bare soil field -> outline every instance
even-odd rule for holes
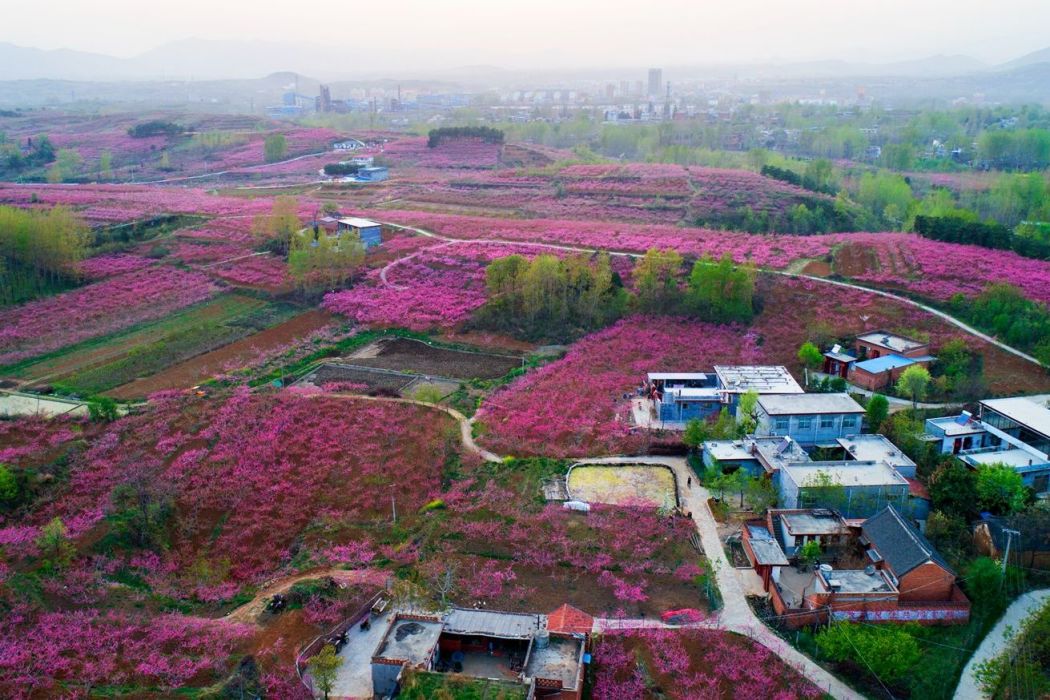
[[[332,314],[316,309],[308,311],[280,324],[215,350],[184,361],[150,377],[139,379],[112,390],[106,394],[119,399],[130,399],[143,397],[160,390],[187,388],[198,384],[223,371],[224,366],[248,363],[259,354],[290,343],[324,327],[333,321]]]
[[[460,379],[493,379],[503,376],[511,370],[521,366],[521,357],[515,356],[456,350],[431,346],[424,342],[406,338],[384,338],[357,351],[347,358],[350,364]]]
[[[319,387],[330,383],[361,385],[369,392],[391,393],[398,394],[416,380],[415,376],[393,371],[381,371],[373,369],[335,363],[324,363],[304,377],[302,381]]]
[[[615,505],[642,504],[653,506],[676,505],[676,491],[674,475],[670,468],[658,465],[590,465],[584,464],[573,467],[568,475],[567,486],[570,498],[591,503],[602,503]]]
[[[821,260],[815,260],[807,263],[801,270],[802,274],[821,277],[827,277],[833,272],[830,264]]]

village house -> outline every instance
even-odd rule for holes
[[[890,503],[906,511],[909,497],[909,486],[907,481],[891,467],[882,462],[870,461],[812,461],[785,465],[780,471],[778,488],[779,504],[785,508],[834,508],[848,518],[860,518],[870,516]]]
[[[378,182],[387,180],[389,176],[389,171],[387,167],[383,166],[370,165],[359,169],[356,174],[355,180],[365,182]]]
[[[850,522],[831,510],[770,510],[764,520],[750,520],[741,531],[742,545],[776,611],[791,628],[824,623],[831,619],[882,622],[914,621],[925,624],[963,624],[969,619],[970,603],[957,584],[955,573],[925,537],[890,504],[862,522]],[[804,543],[815,540],[821,544],[819,563],[811,572],[808,566],[790,564]]]
[[[394,615],[386,632],[371,658],[373,690],[376,697],[395,696],[405,670],[428,673],[454,673],[465,677],[495,680],[521,688],[528,697],[564,700],[579,700],[582,696],[586,639],[593,627],[593,618],[573,607],[565,605],[548,615],[454,608],[441,615],[401,613]]]
[[[713,372],[652,372],[647,374],[645,382],[639,390],[641,400],[634,405],[634,421],[641,426],[681,430],[689,420],[713,418],[726,408],[735,416],[740,395],[752,390],[760,395],[800,394],[804,391],[784,366],[715,366]]]
[[[965,411],[961,415],[927,419],[925,427],[927,440],[936,443],[941,454],[953,454],[965,464],[973,468],[993,464],[1005,464],[1019,473],[1024,483],[1038,493],[1046,493],[1050,488],[1050,395],[1039,395],[983,400],[979,403],[977,417]]]
[[[872,391],[880,391],[892,386],[906,369],[915,365],[928,367],[936,358],[929,354],[931,348],[928,343],[883,331],[872,331],[856,337],[855,342],[856,361],[846,363],[846,374],[842,375],[842,362],[825,356],[825,367],[831,367],[830,362],[839,362],[834,367],[839,376],[844,376],[850,383]]]
[[[355,217],[344,217],[337,220],[337,235],[347,234],[358,236],[366,249],[380,245],[382,241],[381,225],[377,222],[366,219]]]
[[[756,422],[755,435],[760,437],[775,436],[789,436],[804,446],[834,446],[838,438],[861,432],[865,409],[846,393],[763,395],[758,400],[756,408]]]

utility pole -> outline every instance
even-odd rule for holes
[[[1007,535],[1007,542],[1001,568],[1001,572],[1003,576],[1003,580],[1001,582],[1001,588],[1005,581],[1005,574],[1009,556],[1011,544],[1013,536],[1020,537],[1020,532],[1017,530],[1004,528],[1003,530]]]
[[[392,493],[391,498],[392,512],[392,516],[393,524],[397,525],[396,524],[396,520],[397,516],[396,511],[396,504],[395,497]]]

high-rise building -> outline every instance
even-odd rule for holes
[[[648,89],[647,94],[650,96],[659,96],[662,92],[662,69],[658,68],[653,68],[648,70]]]
[[[630,88],[629,81],[621,80],[619,84],[619,95],[621,98],[625,98],[629,97],[630,93]]]

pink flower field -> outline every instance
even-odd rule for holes
[[[117,331],[140,322],[161,318],[170,313],[213,296],[219,289],[207,277],[199,273],[159,266],[112,277],[76,290],[28,303],[0,312],[0,363],[11,363],[94,337]]]
[[[750,362],[755,358],[754,337],[737,328],[668,318],[630,317],[575,343],[564,357],[522,377],[485,400],[476,416],[483,429],[482,443],[499,454],[569,457],[601,454],[638,453],[644,446],[644,436],[631,428],[626,403],[618,400],[641,382],[646,372],[709,368],[716,363]]]
[[[287,272],[287,265],[285,261],[272,255],[255,255],[231,261],[210,269],[214,275],[234,284],[266,289],[277,290],[288,286],[290,282]]]
[[[81,261],[78,268],[80,274],[87,279],[98,280],[142,269],[154,265],[156,261],[141,256],[121,254],[98,256]]]
[[[774,236],[668,226],[538,219],[530,220],[513,220],[411,211],[381,211],[370,214],[399,223],[417,226],[454,238],[504,241],[516,243],[537,242],[641,253],[653,247],[674,249],[683,254],[720,256],[728,251],[737,262],[751,262],[759,266],[782,269],[795,259],[821,257],[831,252],[833,246],[848,234],[821,236]]]

